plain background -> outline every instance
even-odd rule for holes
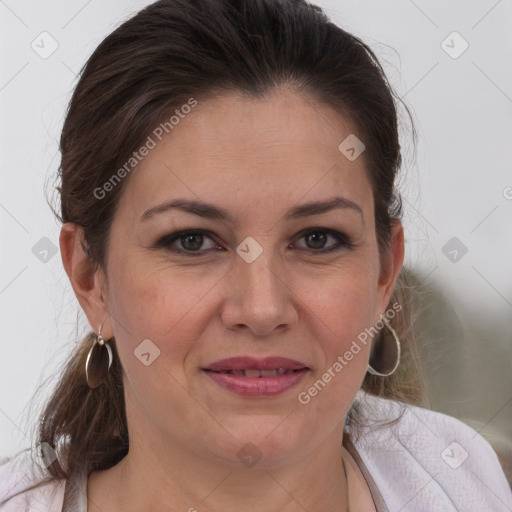
[[[428,349],[433,363],[426,369],[432,388],[432,407],[465,420],[488,436],[499,435],[512,446],[512,227],[512,1],[499,1],[325,0],[316,2],[341,26],[364,40],[377,53],[394,88],[412,110],[419,137],[415,160],[405,111],[401,110],[404,160],[401,188],[405,199],[406,263],[419,275],[419,285],[439,308],[423,319],[434,335]],[[59,204],[53,189],[59,162],[58,141],[68,100],[81,67],[101,40],[126,18],[150,2],[130,0],[80,0],[38,1],[0,0],[0,130],[0,231],[1,235],[0,288],[1,355],[0,366],[0,455],[5,456],[29,446],[38,410],[77,340],[92,328],[82,314],[63,268],[58,247],[60,227],[46,202],[45,193],[58,210]],[[59,45],[55,52],[44,60],[30,45],[41,40],[41,32],[48,32]],[[47,378],[49,383],[29,409],[30,401],[39,384]],[[452,58],[466,44],[470,45],[459,57]],[[451,57],[443,47],[451,46]],[[42,258],[43,249],[51,250]]]

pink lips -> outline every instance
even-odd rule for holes
[[[243,396],[274,396],[291,388],[297,384],[309,370],[302,362],[280,357],[269,357],[262,359],[250,357],[235,357],[218,361],[203,369],[207,375],[222,387]]]

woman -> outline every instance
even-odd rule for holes
[[[401,163],[394,95],[374,54],[359,40],[328,21],[320,9],[301,0],[163,0],[150,5],[109,35],[89,59],[71,100],[61,139],[61,255],[75,293],[94,331],[80,345],[42,415],[35,451],[23,451],[1,467],[0,510],[132,511],[146,510],[385,511],[512,510],[512,497],[496,456],[485,439],[456,419],[421,408],[421,379],[415,364],[408,303],[402,291],[404,246],[400,200],[393,185]]]

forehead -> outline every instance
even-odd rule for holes
[[[150,133],[155,145],[131,173],[120,203],[130,204],[130,214],[140,216],[145,209],[175,197],[184,197],[218,203],[233,211],[253,213],[255,207],[260,212],[282,207],[287,210],[295,203],[325,199],[337,193],[370,208],[372,194],[363,156],[350,161],[338,146],[356,130],[347,119],[326,105],[316,102],[314,98],[288,90],[281,90],[257,99],[234,93],[228,93],[204,101],[198,100],[197,105],[187,113],[175,118],[173,127],[158,138]]]

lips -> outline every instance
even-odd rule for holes
[[[280,394],[294,387],[302,380],[309,369],[302,362],[280,357],[269,357],[262,359],[250,357],[236,357],[218,361],[202,369],[208,377],[223,388],[239,395],[247,397],[268,397]]]

